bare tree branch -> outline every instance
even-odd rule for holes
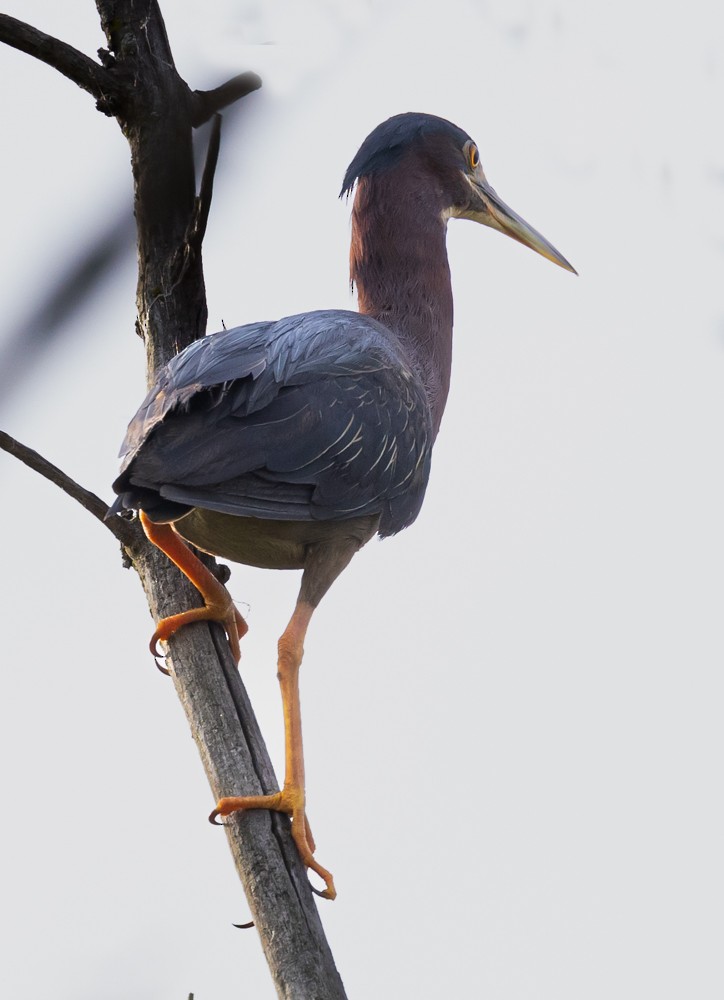
[[[24,445],[5,432],[0,431],[0,448],[13,456],[60,488],[64,492],[97,518],[123,545],[136,546],[144,539],[142,533],[128,521],[122,518],[105,519],[109,505],[96,495],[82,487],[65,473],[34,450]]]
[[[191,93],[191,125],[197,127],[204,123],[217,112],[246,96],[261,87],[261,78],[253,72],[247,72],[238,75],[220,86],[209,91],[196,90]]]
[[[6,14],[0,14],[0,40],[50,65],[96,98],[98,108],[109,116],[114,114],[114,105],[122,96],[123,92],[117,80],[101,65],[83,53],[66,43]]]

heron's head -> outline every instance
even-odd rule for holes
[[[477,144],[468,134],[447,120],[427,114],[407,113],[392,117],[375,128],[364,141],[346,172],[341,195],[350,193],[356,181],[394,176],[397,196],[401,199],[410,197],[428,205],[432,203],[445,221],[450,218],[470,219],[498,230],[567,270],[577,273],[568,261],[540,234],[505,204],[488,182],[483,169]]]

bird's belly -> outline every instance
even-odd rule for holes
[[[267,569],[303,569],[310,546],[334,542],[344,537],[356,539],[360,548],[376,533],[379,522],[379,515],[356,518],[342,521],[277,521],[238,516],[194,507],[190,512],[174,522],[174,526],[181,536],[203,551],[235,562]]]

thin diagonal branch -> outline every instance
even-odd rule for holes
[[[191,230],[187,237],[187,244],[195,251],[199,251],[206,232],[213,191],[213,185],[220,147],[222,116],[216,112],[213,119],[205,163],[198,195],[196,199],[192,219]]]
[[[96,98],[100,110],[107,114],[112,114],[111,106],[122,97],[122,92],[117,82],[105,68],[83,53],[66,43],[6,14],[0,14],[0,41],[20,50],[50,65]]]
[[[132,524],[122,518],[116,517],[105,520],[109,506],[100,498],[77,483],[65,473],[34,450],[24,445],[5,432],[0,431],[0,448],[12,455],[57,486],[94,516],[124,545],[138,545],[141,535]]]
[[[135,225],[130,204],[123,203],[117,213],[106,211],[99,213],[98,230],[89,236],[87,244],[58,266],[45,270],[54,277],[47,278],[45,287],[39,286],[28,302],[28,311],[24,319],[0,341],[0,410],[20,389],[24,381],[37,365],[48,348],[73,332],[74,326],[69,321],[103,288],[103,278],[116,267],[125,254],[130,256],[134,248]],[[75,246],[79,241],[75,233],[68,236],[68,246]]]
[[[199,193],[195,198],[188,225],[182,242],[177,249],[169,269],[172,273],[177,268],[178,272],[173,281],[172,285],[161,292],[151,301],[151,307],[164,296],[167,300],[187,277],[191,266],[200,264],[201,249],[207,226],[213,190],[213,184],[220,148],[222,116],[217,113],[214,117],[211,129],[204,168]]]

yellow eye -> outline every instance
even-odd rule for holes
[[[472,169],[476,169],[480,163],[480,159],[479,152],[477,146],[473,143],[471,143],[468,152],[469,164]]]

